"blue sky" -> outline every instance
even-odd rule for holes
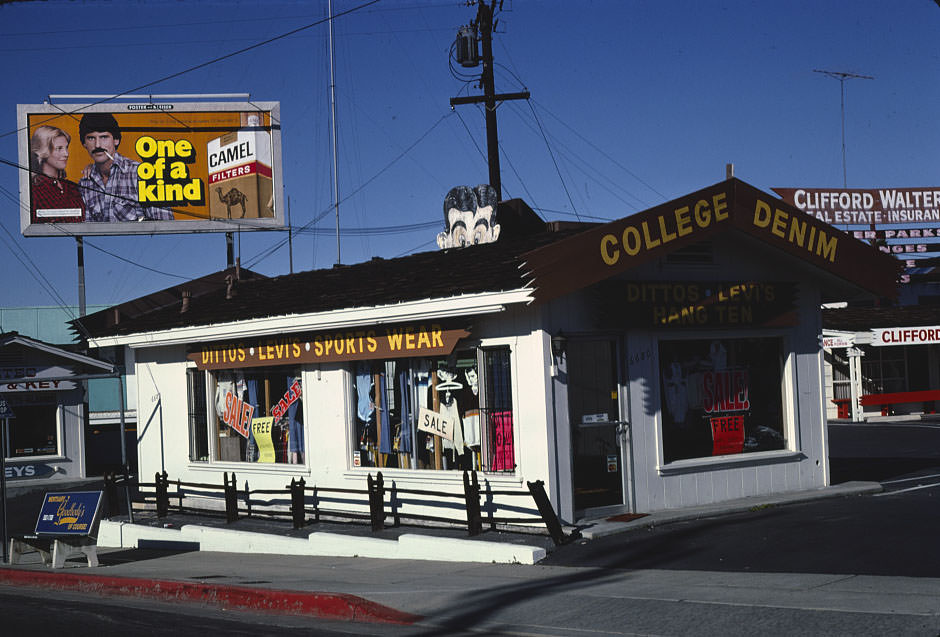
[[[494,39],[497,92],[531,91],[532,101],[505,102],[498,110],[504,198],[521,197],[548,220],[599,220],[620,218],[724,179],[726,163],[734,163],[736,176],[764,190],[789,186],[842,187],[840,83],[813,69],[851,72],[876,78],[845,82],[846,173],[848,187],[936,187],[940,126],[935,113],[940,91],[939,7],[931,0],[866,1],[568,1],[505,0]],[[342,261],[346,263],[436,249],[435,236],[443,227],[442,202],[450,187],[487,182],[483,115],[477,106],[449,107],[449,97],[480,91],[451,75],[447,58],[457,30],[477,12],[457,0],[382,0],[334,20]],[[18,2],[0,5],[0,62],[9,74],[0,98],[0,159],[17,161],[16,104],[40,104],[50,93],[117,95],[326,18],[327,1],[205,2],[150,0],[143,2]],[[250,93],[252,100],[281,103],[283,180],[294,227],[305,226],[332,207],[328,31],[325,23],[136,92],[152,93]],[[224,234],[178,235],[86,238],[86,292],[89,305],[118,303],[226,267]],[[76,248],[72,238],[23,238],[19,231],[18,169],[2,163],[0,169],[0,266],[6,276],[0,307],[77,304]],[[244,233],[237,240],[242,264],[269,276],[290,271],[286,232]],[[330,267],[336,260],[335,220],[331,212],[292,242],[294,271]],[[350,11],[368,0],[334,0],[333,13]]]

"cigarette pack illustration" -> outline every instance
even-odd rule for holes
[[[234,219],[274,217],[271,142],[269,132],[256,129],[257,121],[254,117],[249,117],[247,130],[234,131],[209,141],[207,148],[209,183],[208,197],[210,218],[217,219]]]

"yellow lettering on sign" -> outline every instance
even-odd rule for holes
[[[703,200],[699,200],[694,207],[694,218],[697,225],[701,228],[707,228],[711,222],[711,209],[710,209],[707,201]]]
[[[638,225],[628,225],[624,227],[619,238],[614,234],[605,234],[600,238],[599,249],[601,259],[607,266],[613,266],[619,263],[622,253],[631,256],[636,256],[643,250],[653,250],[679,238],[687,236],[697,229],[706,229],[714,223],[729,219],[729,212],[726,192],[720,192],[707,199],[700,199],[691,206],[687,205],[676,208],[670,213],[659,215],[654,219],[641,221]]]
[[[791,214],[778,208],[771,208],[770,204],[759,199],[756,203],[752,222],[755,227],[763,229],[769,229],[772,234],[823,259],[834,262],[837,255],[838,237],[831,236],[824,230],[809,225],[809,232],[807,237],[808,220]]]
[[[659,246],[661,242],[660,239],[652,240],[650,236],[648,224],[645,220],[641,225],[643,232],[645,246],[647,250]]]
[[[631,256],[634,256],[639,253],[641,246],[640,233],[634,226],[627,226],[624,230],[622,236],[624,250]]]
[[[395,331],[387,330],[387,336],[389,344],[390,349],[394,351],[398,351],[402,348],[403,334],[401,331]]]
[[[685,236],[691,233],[693,230],[691,226],[690,209],[687,205],[683,207],[679,208],[674,211],[678,236]]]
[[[608,265],[615,265],[619,259],[620,253],[619,249],[616,249],[617,243],[617,238],[613,235],[607,234],[601,240],[600,248],[602,260]]]

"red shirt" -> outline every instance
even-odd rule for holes
[[[31,223],[72,223],[85,221],[85,207],[77,184],[65,179],[54,179],[44,175],[35,175],[32,180],[31,189]],[[49,211],[62,209],[79,209],[82,214],[74,216],[56,216]],[[37,211],[43,211],[42,217],[37,215]]]

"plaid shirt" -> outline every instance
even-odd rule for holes
[[[44,175],[38,174],[33,177],[31,184],[31,223],[71,223],[84,221],[84,205],[77,184],[64,179],[54,179]],[[79,210],[81,214],[74,216],[58,216],[51,214],[49,210],[63,210],[65,209]],[[37,216],[37,211],[44,211],[42,216]]]
[[[107,183],[103,183],[97,167],[93,165],[90,177],[81,177],[79,184],[86,207],[88,221],[103,222],[149,220],[170,220],[174,219],[172,211],[166,209],[142,206],[137,202],[137,168],[140,162],[129,159],[115,152]]]

